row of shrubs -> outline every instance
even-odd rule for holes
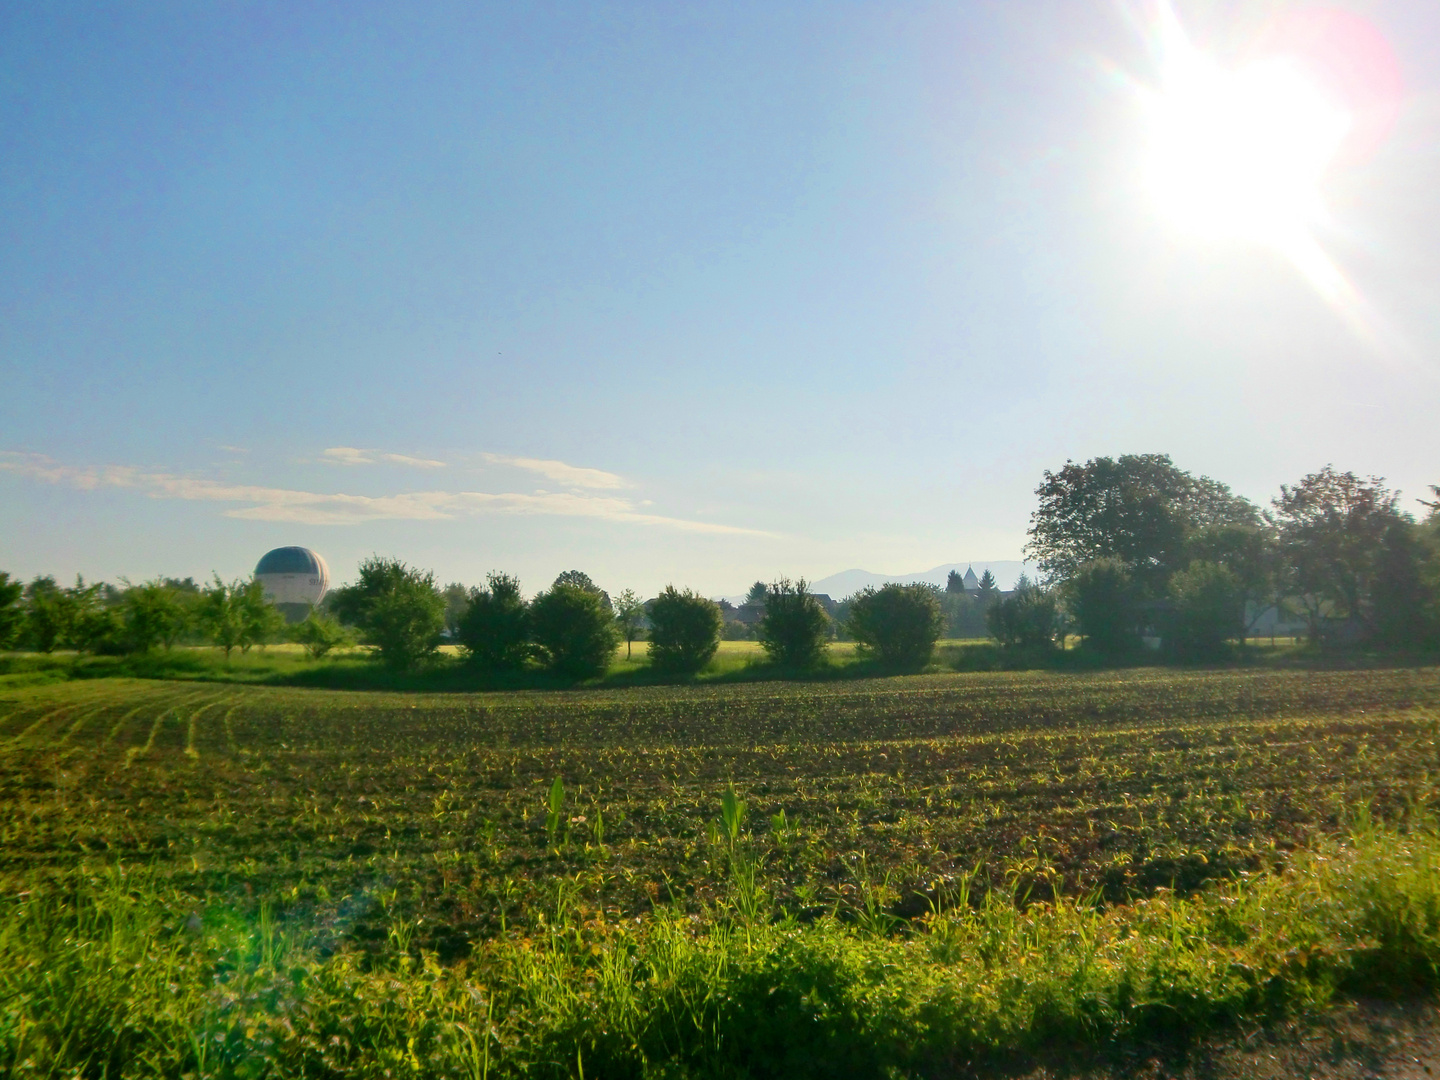
[[[486,672],[518,671],[534,661],[568,678],[589,678],[606,670],[621,640],[632,640],[644,621],[651,667],[672,674],[691,674],[705,667],[715,655],[725,630],[721,606],[696,592],[671,586],[643,605],[629,592],[615,604],[583,574],[569,572],[527,602],[516,577],[492,572],[484,586],[471,589],[453,622],[453,638],[469,663]],[[378,555],[362,564],[357,584],[338,590],[328,606],[342,621],[356,627],[387,664],[399,668],[413,666],[438,647],[445,625],[446,605],[433,574]],[[913,666],[925,663],[944,627],[937,589],[926,585],[891,585],[861,592],[850,602],[846,630],[887,665]],[[832,632],[831,618],[803,580],[781,579],[766,587],[764,610],[755,635],[772,662],[784,668],[805,669],[820,663]]]
[[[484,586],[469,589],[458,606],[438,588],[434,574],[378,555],[363,562],[356,583],[333,591],[322,608],[290,627],[256,581],[214,582],[203,588],[190,580],[162,580],[120,588],[81,580],[66,588],[45,576],[23,586],[0,571],[0,648],[24,647],[43,652],[65,649],[108,655],[132,654],[201,640],[230,652],[282,640],[301,643],[313,658],[361,639],[390,667],[409,670],[434,654],[446,639],[459,646],[466,662],[484,673],[514,672],[536,663],[566,678],[584,679],[604,672],[621,641],[649,638],[649,664],[658,671],[682,675],[697,672],[711,661],[726,630],[721,606],[700,594],[670,587],[648,602],[627,591],[614,601],[581,572],[569,571],[527,602],[515,577],[492,572]],[[944,628],[938,591],[926,585],[893,585],[860,593],[849,602],[841,628],[889,665],[923,665]],[[836,625],[803,580],[782,579],[764,588],[764,613],[753,633],[771,660],[783,668],[804,669],[819,664]]]

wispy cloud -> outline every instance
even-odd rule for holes
[[[329,464],[354,466],[386,463],[418,468],[443,468],[447,464],[441,461],[416,457],[402,454],[350,447],[334,447],[323,450],[321,457],[323,461]]]
[[[223,511],[231,518],[319,525],[347,525],[379,520],[437,521],[482,514],[539,515],[594,518],[638,525],[658,526],[699,533],[760,536],[770,534],[754,529],[664,516],[639,510],[633,501],[621,497],[572,493],[508,493],[429,491],[376,496],[308,492],[290,489],[236,484],[126,466],[70,466],[41,455],[0,451],[0,471],[83,490],[110,488],[126,489],[152,498],[239,504]]]
[[[597,469],[574,466],[559,460],[541,459],[485,453],[481,456],[488,463],[508,466],[537,473],[555,482],[571,487],[605,490],[614,490],[633,486],[630,482],[617,474]]]

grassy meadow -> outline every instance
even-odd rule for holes
[[[1440,762],[1440,669],[931,673],[899,677],[464,693],[359,692],[197,679],[82,678],[50,683],[13,669],[0,689],[0,1068],[16,1076],[962,1076],[1057,1051],[1096,1053],[1137,1040],[1186,1040],[1221,1025],[1318,1009],[1340,994],[1430,992],[1440,980],[1440,843],[1433,826]],[[727,643],[721,661],[748,662],[751,643]],[[263,664],[304,663],[271,649]]]

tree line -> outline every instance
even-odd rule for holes
[[[1147,643],[1179,658],[1209,658],[1245,640],[1261,616],[1297,620],[1313,644],[1424,651],[1440,648],[1440,487],[1431,487],[1435,502],[1419,500],[1428,512],[1423,522],[1401,508],[1399,494],[1378,477],[1363,477],[1328,466],[1281,490],[1263,510],[1216,480],[1182,471],[1165,455],[1128,455],[1114,459],[1102,457],[1043,474],[1026,551],[1044,574],[1044,586],[1029,586],[1001,605],[993,629],[1000,642],[1044,649],[1066,632],[1081,635],[1085,647],[1113,660],[1134,652]]]
[[[1422,651],[1440,648],[1440,486],[1423,522],[1400,508],[1400,496],[1380,479],[1323,469],[1287,486],[1263,510],[1217,481],[1180,470],[1167,455],[1128,455],[1067,464],[1043,476],[1025,550],[1043,576],[1003,594],[988,571],[970,592],[954,572],[944,590],[924,583],[866,588],[827,611],[804,580],[754,584],[740,608],[671,586],[649,601],[628,590],[612,598],[581,571],[568,571],[527,601],[515,577],[493,572],[482,587],[439,586],[433,573],[379,555],[362,562],[356,582],[332,591],[321,608],[290,628],[256,581],[161,579],[143,584],[62,586],[45,576],[23,585],[0,572],[0,647],[132,654],[201,639],[230,652],[283,638],[302,643],[314,658],[359,639],[394,669],[414,669],[450,641],[474,669],[494,674],[538,665],[566,678],[583,679],[603,673],[621,644],[646,636],[651,667],[679,675],[696,672],[712,660],[723,637],[753,636],[776,665],[799,670],[819,664],[833,635],[848,636],[884,665],[913,668],[929,661],[939,636],[987,633],[1006,651],[1038,655],[1061,647],[1070,636],[1105,661],[1121,661],[1150,647],[1176,659],[1212,659],[1244,643],[1261,615],[1300,620],[1313,643]]]

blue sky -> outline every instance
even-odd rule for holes
[[[1139,190],[1142,125],[1134,87],[1156,76],[1140,4],[1014,1],[942,4],[4,4],[0,12],[0,568],[24,575],[243,575],[268,547],[299,542],[323,552],[342,581],[369,552],[393,554],[463,582],[508,569],[532,591],[573,566],[610,588],[652,592],[669,582],[723,594],[783,573],[820,577],[851,566],[898,574],[952,561],[1018,558],[1041,470],[1099,454],[1162,451],[1258,500],[1326,463],[1384,476],[1413,497],[1440,480],[1440,96],[1440,7],[1423,1],[1353,4],[1393,45],[1406,89],[1397,125],[1375,154],[1326,176],[1327,245],[1384,332],[1360,334],[1284,259],[1261,244],[1191,242],[1158,224]],[[1196,43],[1222,54],[1271,4],[1178,5]]]

